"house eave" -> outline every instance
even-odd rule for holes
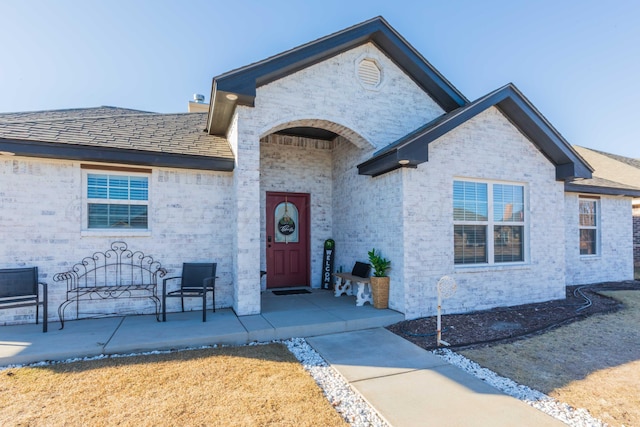
[[[616,196],[622,196],[636,198],[640,198],[640,190],[601,186],[586,185],[573,182],[565,182],[565,192],[575,193],[603,195]]]
[[[428,125],[420,132],[413,132],[406,137],[394,142],[384,149],[374,153],[374,157],[358,166],[359,173],[365,175],[381,174],[393,170],[392,164],[389,160],[391,153],[397,153],[397,161],[402,158],[401,152],[412,153],[414,158],[409,158],[411,165],[416,166],[421,163],[428,161],[428,154],[429,144],[487,109],[494,106],[538,148],[556,167],[556,180],[566,181],[578,178],[591,178],[593,169],[570,145],[517,89],[514,85],[509,84],[469,104],[447,114],[433,121],[433,125]]]
[[[211,135],[224,135],[229,127],[235,106],[242,105],[253,106],[257,87],[262,86],[361,45],[370,42],[374,44],[402,69],[446,111],[451,111],[468,103],[467,99],[449,82],[397,32],[381,16],[370,20],[242,68],[214,77],[212,87],[211,106],[208,119],[208,128]],[[237,98],[231,106],[226,95]]]
[[[4,139],[0,139],[0,152],[12,153],[17,156],[45,158],[52,159],[113,163],[161,167],[204,170],[229,172],[233,171],[235,164],[234,159],[194,155],[104,147],[58,143]]]

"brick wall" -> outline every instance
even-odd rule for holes
[[[256,108],[238,107],[239,124],[252,139],[249,144],[281,129],[297,126],[312,126],[330,130],[341,135],[336,146],[328,152],[311,147],[292,147],[290,159],[277,154],[277,149],[267,144],[261,144],[260,165],[250,165],[261,170],[261,201],[266,191],[280,191],[289,188],[312,192],[312,282],[315,286],[320,279],[319,262],[322,241],[330,237],[336,240],[337,248],[336,264],[350,270],[355,260],[367,261],[367,251],[375,246],[396,265],[402,265],[401,214],[401,195],[399,191],[399,174],[389,174],[375,179],[358,175],[356,165],[369,158],[378,149],[391,143],[442,114],[443,110],[391,61],[370,43],[341,54],[257,89]],[[377,89],[366,89],[357,80],[356,65],[363,56],[374,57],[382,67],[383,81]],[[390,305],[401,310],[404,303],[398,291],[402,289],[401,268],[396,268],[391,273],[394,282]],[[260,218],[262,244],[253,257],[264,265],[264,218]],[[320,182],[332,177],[332,187],[327,187]],[[269,170],[270,164],[280,169]],[[289,176],[293,178],[288,183],[284,178]],[[261,207],[258,213],[265,216]]]
[[[601,227],[599,231],[600,241],[598,245],[599,254],[595,256],[581,256],[579,248],[578,209],[579,194],[567,193],[565,197],[566,211],[567,271],[567,285],[589,284],[605,281],[629,280],[633,278],[633,245],[631,207],[631,199],[624,197],[616,197],[600,196],[600,223]]]
[[[141,233],[124,231],[102,232],[82,231],[82,218],[86,211],[82,201],[82,171],[78,162],[46,160],[15,157],[0,161],[0,269],[24,266],[38,266],[41,279],[49,284],[50,318],[57,320],[56,308],[64,300],[65,284],[53,282],[52,278],[55,273],[66,271],[83,257],[108,249],[111,241],[120,240],[127,242],[130,248],[151,255],[173,274],[180,272],[182,262],[214,260],[218,263],[218,275],[216,301],[219,306],[231,306],[233,299],[230,249],[233,237],[228,226],[231,217],[231,174],[158,168],[153,168],[150,179],[149,222],[151,232]],[[116,308],[135,313],[151,313],[154,306],[143,300],[120,300],[90,306],[104,312],[112,312]],[[34,308],[27,307],[0,311],[0,325],[33,321]],[[179,301],[170,301],[170,310],[177,309]],[[73,317],[71,307],[67,311]],[[199,304],[193,302],[195,310]]]
[[[449,275],[457,281],[457,293],[443,302],[443,311],[454,313],[561,298],[564,296],[564,265],[565,261],[563,184],[555,181],[555,167],[496,108],[490,108],[434,142],[429,146],[429,161],[412,170],[403,170],[404,212],[404,273],[405,313],[408,318],[433,315],[437,307],[437,282],[443,275]],[[524,184],[527,204],[527,226],[525,243],[528,261],[519,265],[502,265],[471,267],[454,265],[453,241],[453,182],[456,177],[492,181],[503,181]]]

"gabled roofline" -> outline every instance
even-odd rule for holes
[[[213,78],[208,121],[208,130],[211,135],[225,135],[236,105],[254,106],[256,88],[282,78],[305,68],[363,44],[372,42],[402,69],[446,111],[448,112],[468,103],[467,99],[449,82],[383,18],[379,16],[351,27],[255,63],[223,74]]]
[[[402,167],[414,167],[428,160],[428,147],[430,143],[491,107],[496,106],[556,167],[556,180],[566,180],[577,178],[591,178],[593,169],[571,146],[562,136],[514,85],[510,83],[465,106],[461,107],[438,118],[374,154],[373,158],[358,165],[359,173],[363,175],[377,176]]]
[[[234,159],[215,157],[148,151],[107,147],[101,147],[60,143],[30,141],[6,139],[0,138],[0,152],[6,152],[21,156],[55,159],[129,164],[136,165],[216,171],[233,171],[235,163]]]

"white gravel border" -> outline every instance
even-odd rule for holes
[[[331,404],[351,426],[358,427],[387,427],[388,425],[378,414],[373,407],[364,400],[359,393],[355,392],[339,373],[333,368],[302,338],[293,338],[283,342],[299,361],[321,388]]]
[[[605,427],[608,425],[600,420],[593,417],[584,409],[576,409],[567,404],[561,402],[538,391],[517,383],[511,379],[500,376],[491,370],[487,369],[459,354],[447,349],[440,349],[432,352],[452,364],[488,383],[506,394],[516,398],[541,411],[546,413],[572,427]]]

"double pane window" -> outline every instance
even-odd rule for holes
[[[492,264],[497,263],[520,262],[524,261],[525,248],[524,244],[525,216],[524,186],[520,185],[465,181],[454,181],[453,190],[454,250],[455,264]]]
[[[141,175],[131,175],[109,174],[87,173],[87,208],[88,218],[87,225],[89,229],[112,229],[125,228],[148,229],[148,177]]]

